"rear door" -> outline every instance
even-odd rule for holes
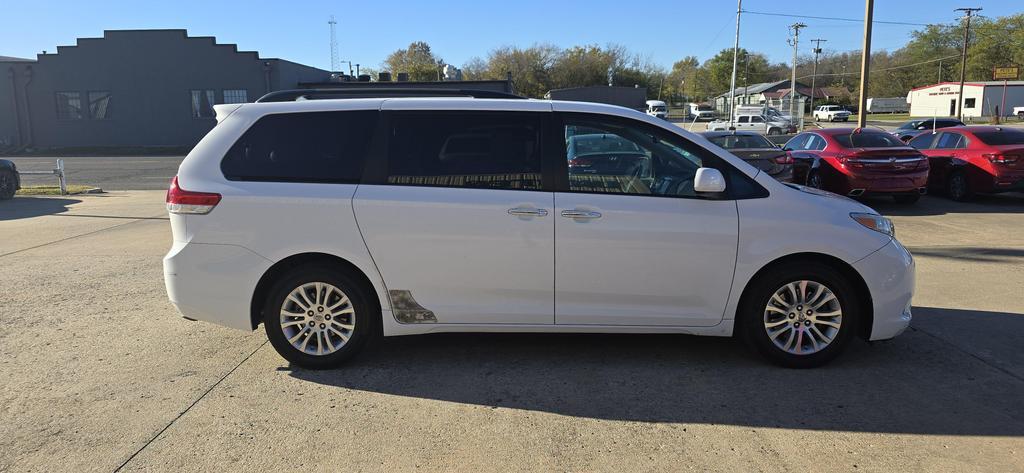
[[[630,142],[644,154],[643,162],[629,169],[617,169],[613,172],[589,172],[563,165],[553,214],[556,229],[555,299],[557,325],[714,326],[721,322],[731,285],[736,255],[738,226],[736,202],[696,194],[692,186],[695,172],[711,154],[677,135],[645,123],[601,115],[558,114],[558,130],[568,138],[579,135],[611,136]]]
[[[542,146],[550,113],[548,104],[521,102],[519,111],[453,110],[432,110],[429,101],[387,101],[383,108],[388,130],[388,150],[378,169],[369,169],[354,198],[355,213],[365,241],[388,289],[398,322],[406,323],[499,324],[553,324],[553,277],[554,236],[553,193],[542,190]]]

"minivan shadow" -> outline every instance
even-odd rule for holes
[[[312,371],[291,367],[290,376],[311,382],[357,390],[478,405],[554,413],[568,416],[629,421],[719,424],[764,428],[931,434],[1024,436],[1024,418],[1018,404],[1024,396],[1024,381],[968,355],[932,335],[912,330],[893,341],[870,344],[858,341],[844,355],[826,367],[812,370],[790,370],[769,365],[747,352],[732,339],[661,335],[489,334],[447,334],[389,338],[351,364],[334,371]],[[1024,334],[1024,315],[918,308],[916,316],[937,325],[965,314],[984,317],[983,329],[994,333],[1009,330]]]
[[[1013,214],[1024,213],[1024,193],[1007,193],[1006,194],[978,195],[968,202],[957,202],[940,195],[927,195],[922,197],[920,201],[913,204],[899,204],[887,197],[867,197],[859,199],[860,202],[876,210],[883,215],[892,216],[928,216],[952,214],[966,214],[999,213]]]
[[[0,221],[13,220],[48,215],[58,214],[68,211],[68,206],[82,201],[79,199],[59,198],[51,197],[37,197],[15,196],[12,200],[0,201]]]

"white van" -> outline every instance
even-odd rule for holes
[[[185,158],[166,195],[173,244],[163,261],[167,294],[184,317],[250,331],[262,324],[272,345],[286,360],[309,368],[329,368],[350,359],[373,337],[449,332],[536,332],[669,333],[740,337],[771,361],[790,367],[810,367],[830,361],[856,337],[875,340],[894,338],[910,324],[915,262],[895,237],[891,221],[858,202],[814,189],[784,184],[696,134],[634,110],[601,104],[508,98],[434,97],[346,98],[345,90],[273,92],[254,103],[215,106],[218,123]]]
[[[645,102],[647,106],[646,113],[651,116],[662,119],[666,119],[668,111],[666,103],[664,101],[656,100],[649,100]]]
[[[711,121],[715,119],[715,112],[714,108],[707,104],[689,103],[687,104],[688,110],[688,118],[691,119]]]

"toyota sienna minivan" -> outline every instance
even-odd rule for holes
[[[218,123],[185,158],[166,195],[174,244],[163,260],[167,295],[185,317],[250,331],[262,324],[273,347],[287,360],[302,367],[331,368],[351,358],[374,337],[449,332],[669,333],[739,337],[769,360],[787,367],[815,367],[832,359],[854,339],[892,339],[910,325],[914,259],[895,238],[892,222],[853,200],[816,189],[783,184],[699,136],[638,111],[601,104],[522,99],[498,93],[440,91],[369,97],[337,91],[285,91],[272,93],[253,103],[215,106]],[[585,146],[601,150],[601,166],[578,166]]]

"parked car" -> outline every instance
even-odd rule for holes
[[[785,114],[776,108],[771,106],[759,105],[745,104],[743,105],[737,105],[734,109],[733,116],[744,115],[761,115],[772,121],[787,122],[795,125],[796,122],[791,115]]]
[[[814,121],[827,121],[831,122],[838,121],[848,121],[850,113],[838,105],[825,105],[817,107],[812,113]]]
[[[638,145],[615,134],[603,133],[591,133],[571,136],[567,139],[567,155],[570,173],[577,174],[590,174],[629,176],[645,173],[645,169],[650,167],[650,159]]]
[[[1012,112],[1012,114],[1016,116],[1019,120],[1024,120],[1024,106],[1016,106],[1018,107],[1013,107]]]
[[[12,198],[20,187],[20,176],[14,163],[8,160],[0,159],[0,200],[7,200]]]
[[[351,358],[373,337],[448,332],[550,332],[673,333],[740,337],[770,360],[791,367],[817,366],[833,358],[857,336],[873,340],[893,338],[910,324],[914,259],[895,238],[891,221],[858,202],[801,186],[783,184],[695,134],[638,111],[595,103],[463,97],[334,99],[348,92],[315,91],[314,99],[290,101],[311,91],[275,91],[254,103],[215,105],[218,122],[184,159],[166,194],[173,244],[163,261],[167,295],[185,317],[250,331],[262,324],[273,347],[295,365],[329,369]],[[575,158],[591,135],[612,135],[641,149],[651,164],[630,174],[594,172],[568,165],[569,144],[576,143]]]
[[[796,161],[803,161],[810,168],[806,185],[853,197],[868,195],[891,195],[898,203],[915,203],[926,190],[929,166],[928,159],[920,152],[887,133],[867,128],[833,128],[809,131],[796,135],[783,146]]]
[[[695,119],[699,121],[703,120],[710,121],[715,119],[715,110],[710,104],[687,103],[688,117],[691,119]]]
[[[930,159],[929,188],[942,191],[952,199],[958,201],[968,200],[977,193],[993,193],[1013,191],[1024,191],[1024,130],[993,126],[965,126],[945,128],[938,132],[924,132],[910,141],[910,145],[918,149]]]
[[[796,127],[790,123],[785,121],[776,120],[760,115],[755,114],[753,115],[737,115],[731,123],[726,120],[716,120],[707,124],[706,131],[730,131],[731,129],[739,131],[752,131],[764,133],[770,135],[779,135],[796,131]]]
[[[646,113],[657,118],[665,119],[668,112],[667,105],[664,101],[656,100],[649,100],[645,102],[647,106]]]
[[[892,132],[892,135],[897,136],[901,141],[906,142],[918,135],[923,131],[956,126],[964,126],[964,123],[956,119],[950,118],[935,118],[933,119],[928,119],[912,120],[901,125],[897,129]]]
[[[737,131],[733,132],[714,131],[700,133],[712,143],[726,150],[781,182],[794,182],[794,160],[787,152],[771,142],[762,135],[752,132]]]

